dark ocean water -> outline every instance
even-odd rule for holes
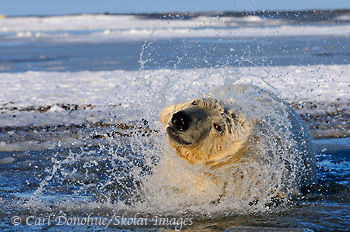
[[[118,210],[118,206],[106,207],[97,199],[95,205],[85,206],[87,199],[93,199],[104,194],[110,197],[109,191],[122,196],[126,186],[130,187],[133,183],[125,180],[125,186],[114,185],[104,189],[105,193],[95,191],[101,183],[106,183],[110,168],[105,153],[108,149],[103,151],[97,147],[92,147],[84,151],[89,155],[79,156],[82,152],[78,149],[67,149],[17,152],[0,152],[0,196],[2,208],[0,215],[0,227],[5,231],[34,231],[43,229],[49,231],[59,231],[69,229],[77,231],[83,231],[92,229],[103,230],[103,226],[80,225],[53,221],[59,215],[72,215],[83,218],[89,215],[109,219],[116,213],[120,216],[124,214]],[[278,231],[289,229],[288,231],[348,231],[350,223],[350,148],[349,139],[328,139],[316,141],[317,147],[317,168],[318,184],[301,196],[292,199],[287,207],[277,210],[272,207],[271,212],[258,213],[246,215],[242,214],[234,214],[230,216],[217,216],[211,219],[207,217],[198,217],[193,220],[193,225],[186,228],[196,231],[222,231],[228,228],[236,228],[250,227],[252,231],[261,231],[263,227],[274,228]],[[128,162],[133,161],[132,168],[142,167],[142,159],[138,156],[133,156],[119,162],[119,171],[126,170],[131,171]],[[148,226],[132,226],[137,230],[148,230],[154,231],[165,227],[148,224]],[[69,165],[76,170],[74,176],[70,178],[60,179]],[[41,198],[29,204],[28,200],[41,188],[46,189]],[[129,232],[130,226],[111,225],[107,227],[109,231],[125,229]],[[87,167],[83,167],[87,162],[88,158],[95,158],[98,163],[93,166],[93,170]],[[75,203],[75,207],[69,208],[63,199],[70,199],[71,204]],[[12,225],[18,222],[13,220],[20,217],[23,222],[19,225]],[[48,215],[52,215],[51,223],[39,220],[47,219]],[[56,164],[57,171],[51,169]],[[57,166],[58,159],[62,162]],[[120,156],[125,158],[122,151]],[[34,218],[38,220],[36,225]]]
[[[145,49],[143,59],[146,63],[144,69],[174,69],[225,67],[262,66],[317,65],[350,64],[350,41],[348,37],[325,36],[312,37],[296,36],[295,37],[239,38],[229,39],[205,38],[158,40],[153,42]],[[85,43],[54,43],[39,39],[34,41],[20,41],[12,44],[8,42],[0,43],[0,66],[6,67],[1,72],[51,71],[84,71],[123,70],[140,70],[140,53],[145,42],[141,41],[121,42]],[[181,56],[181,62],[178,61]]]

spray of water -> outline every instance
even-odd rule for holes
[[[103,215],[108,215],[114,212],[130,214],[139,213],[146,215],[205,215],[210,218],[238,214],[258,213],[283,209],[288,203],[288,198],[297,186],[297,169],[302,161],[300,152],[305,148],[297,146],[290,119],[283,102],[263,91],[250,87],[246,91],[233,87],[239,84],[254,84],[266,89],[275,90],[262,78],[254,75],[242,77],[238,71],[234,70],[223,75],[220,69],[211,69],[204,72],[200,76],[188,80],[176,70],[165,70],[160,77],[154,72],[145,70],[149,59],[147,50],[153,45],[151,41],[143,45],[140,57],[140,72],[131,84],[138,92],[133,94],[140,100],[124,105],[126,113],[117,117],[128,125],[122,134],[110,137],[106,143],[95,146],[85,147],[78,150],[58,151],[51,160],[52,165],[47,168],[38,187],[30,199],[24,205],[31,209],[55,212],[68,212],[77,214],[88,211]],[[202,167],[193,166],[178,157],[169,144],[164,128],[160,123],[159,114],[164,107],[198,97],[209,97],[215,97],[230,106],[237,108],[250,120],[259,119],[261,129],[253,136],[261,138],[252,151],[251,156],[259,156],[253,160],[249,157],[242,163],[216,170],[214,174],[228,179],[225,195],[217,201],[218,190],[213,188],[202,198],[191,191],[196,184],[188,176],[195,175],[201,176],[204,184],[210,183]],[[128,86],[118,86],[118,94],[123,91],[127,93]],[[169,181],[169,172],[176,176],[177,181]],[[175,68],[185,61],[178,58],[174,65]],[[277,199],[278,193],[284,193],[284,199]],[[203,83],[203,77],[212,77],[204,79],[208,82]]]
[[[248,158],[241,164],[236,164],[215,171],[215,175],[229,179],[224,195],[218,202],[215,197],[221,194],[215,189],[206,193],[205,197],[196,195],[191,189],[197,184],[190,179],[190,175],[198,175],[203,177],[203,184],[209,183],[202,167],[193,166],[178,157],[169,144],[164,128],[160,125],[158,115],[164,105],[149,107],[141,104],[136,107],[143,107],[143,121],[129,122],[135,125],[125,130],[125,137],[121,136],[111,137],[108,143],[95,147],[82,148],[77,151],[71,151],[63,155],[59,151],[52,159],[52,166],[47,168],[43,179],[26,206],[38,210],[63,211],[76,213],[95,210],[101,214],[116,212],[125,212],[131,215],[136,212],[142,212],[146,214],[179,215],[189,214],[194,215],[201,215],[205,212],[214,217],[236,214],[247,214],[275,210],[285,206],[287,200],[276,199],[279,193],[284,193],[287,197],[294,191],[297,172],[299,165],[300,148],[296,147],[291,124],[288,118],[283,105],[278,99],[270,98],[270,102],[263,105],[257,100],[263,93],[253,88],[244,94],[233,87],[239,79],[234,80],[226,80],[225,86],[212,90],[211,96],[219,99],[230,105],[239,105],[241,112],[249,118],[259,118],[264,129],[254,134],[261,139],[252,152],[253,157],[255,152],[260,152],[259,157],[255,159]],[[188,98],[192,97],[190,84],[184,91]],[[150,127],[154,129],[152,133],[146,134],[139,133]],[[156,99],[156,93],[148,93],[147,97]],[[176,176],[177,181],[170,181],[169,174]],[[162,103],[166,97],[165,93],[158,102]],[[169,86],[172,79],[163,85]],[[144,91],[149,90],[147,86]]]

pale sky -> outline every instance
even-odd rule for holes
[[[152,13],[175,12],[192,12],[215,11],[245,11],[268,10],[295,10],[318,9],[350,9],[350,0],[122,0],[35,0],[0,0],[0,14],[11,15],[56,15],[82,13],[103,13],[107,12],[112,13]]]

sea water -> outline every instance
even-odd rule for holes
[[[92,43],[88,44],[81,42],[68,43],[64,42],[51,43],[42,38],[31,41],[20,42],[15,44],[6,40],[1,45],[1,72],[49,71],[90,71],[113,70],[140,70],[139,58],[143,47],[147,48],[142,57],[148,61],[143,65],[143,69],[176,69],[222,67],[227,66],[233,67],[266,66],[311,65],[349,64],[350,60],[347,49],[350,45],[349,38],[329,35],[323,36],[290,36],[282,39],[273,37],[261,38],[236,38],[232,39],[212,38],[203,38],[199,39],[193,38],[174,38],[170,40],[133,41],[128,42],[124,41],[116,42]]]
[[[307,228],[317,231],[346,230],[348,223],[349,203],[348,194],[350,161],[348,156],[350,149],[348,139],[328,140],[316,140],[318,150],[316,156],[317,162],[318,186],[303,195],[289,199],[285,202],[275,202],[262,199],[257,205],[240,196],[234,201],[229,200],[218,203],[196,201],[192,199],[191,203],[182,204],[181,195],[164,188],[165,184],[159,179],[152,182],[153,192],[143,191],[143,181],[152,179],[152,172],[166,151],[166,141],[162,132],[148,137],[137,136],[126,139],[113,138],[109,143],[101,141],[101,145],[76,148],[34,151],[1,152],[1,195],[3,228],[13,229],[11,222],[20,230],[55,229],[63,230],[67,228],[82,230],[92,228],[99,229],[107,227],[111,229],[134,228],[140,229],[171,228],[190,228],[200,230],[221,230],[231,227],[247,227]],[[257,189],[254,195],[261,197],[266,195]],[[17,221],[12,221],[16,216],[21,218],[21,225],[16,225]],[[149,220],[146,224],[139,224],[134,220]],[[87,223],[88,218],[101,221]],[[168,222],[156,223],[161,219]],[[187,224],[180,221],[187,220]]]
[[[69,92],[62,89],[63,96],[44,99],[51,104],[48,110],[40,108],[26,108],[27,101],[2,106],[3,121],[12,123],[11,127],[3,126],[1,133],[3,151],[0,155],[1,174],[0,178],[1,227],[5,230],[88,230],[92,229],[129,230],[191,229],[201,231],[222,231],[229,228],[249,228],[254,231],[270,228],[297,230],[310,229],[316,231],[346,231],[349,226],[349,164],[350,142],[348,138],[316,140],[317,150],[317,173],[319,183],[312,189],[305,190],[305,194],[281,202],[263,198],[258,202],[248,201],[243,198],[233,201],[218,203],[194,201],[182,205],[181,197],[165,187],[162,179],[152,180],[153,173],[163,156],[172,152],[158,117],[159,113],[165,106],[195,97],[208,95],[212,90],[242,81],[247,81],[268,89],[278,94],[273,84],[266,81],[267,71],[263,75],[239,72],[236,67],[261,65],[270,66],[324,64],[349,64],[344,48],[349,46],[347,38],[327,37],[294,37],[282,38],[249,39],[243,38],[230,39],[200,38],[83,44],[75,43],[57,43],[40,38],[36,40],[17,39],[12,41],[5,37],[2,49],[2,69],[5,73],[32,71],[57,71],[53,74],[29,72],[22,75],[34,79],[41,75],[67,78],[86,75],[86,80],[98,70],[138,70],[123,82],[113,85],[114,91],[103,93],[86,92],[95,96],[96,107],[88,107],[89,103],[75,106],[70,102],[55,102]],[[118,102],[107,109],[98,104],[108,99],[108,95],[117,95]],[[58,89],[66,83],[59,78],[54,80]],[[152,183],[152,192],[145,191],[145,183]],[[257,189],[255,195],[266,196]],[[84,88],[81,80],[77,88]],[[4,99],[12,99],[9,93]],[[90,72],[73,73],[82,70]],[[81,117],[85,112],[88,117]],[[26,100],[25,96],[18,99]]]

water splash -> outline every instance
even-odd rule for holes
[[[78,150],[61,151],[54,154],[49,167],[45,169],[39,185],[25,205],[35,211],[42,210],[52,212],[72,212],[77,215],[85,210],[90,212],[95,211],[103,215],[113,212],[125,212],[130,215],[141,212],[145,214],[184,215],[184,214],[201,215],[205,212],[207,218],[238,214],[251,214],[283,209],[289,201],[276,200],[276,194],[283,191],[290,193],[295,182],[286,187],[283,183],[287,175],[292,181],[298,161],[292,154],[293,140],[290,130],[291,126],[279,101],[271,98],[271,105],[262,105],[255,100],[260,97],[261,92],[242,94],[232,89],[235,84],[250,83],[275,92],[274,88],[264,79],[270,74],[265,70],[265,76],[252,73],[243,75],[237,70],[228,68],[228,60],[233,57],[225,57],[226,61],[218,65],[223,68],[210,68],[194,73],[198,77],[188,79],[175,68],[186,67],[191,61],[191,55],[170,59],[167,65],[172,65],[173,70],[163,70],[161,74],[153,71],[147,71],[147,62],[159,62],[151,56],[157,48],[153,42],[145,42],[140,53],[140,70],[131,82],[116,86],[116,94],[120,95],[121,107],[118,119],[134,126],[125,130],[122,136],[114,136],[107,138],[107,142],[94,146],[83,147]],[[261,118],[267,129],[257,136],[263,137],[258,149],[266,151],[266,156],[256,161],[230,167],[235,174],[231,177],[240,181],[228,183],[226,196],[219,201],[213,201],[211,195],[217,195],[217,190],[207,194],[208,198],[202,198],[191,194],[192,181],[183,174],[190,172],[203,173],[200,167],[194,167],[181,160],[170,147],[164,129],[160,124],[159,113],[165,107],[171,104],[182,102],[195,97],[206,97],[210,95],[229,104],[240,104],[242,113],[252,118]],[[165,163],[171,163],[172,170],[184,179],[175,186],[168,181],[167,174],[163,169]],[[124,104],[122,95],[134,90],[138,92],[129,93],[135,98]],[[208,58],[213,48],[200,48],[201,52]],[[241,176],[249,176],[249,173],[256,173],[256,179],[242,179]],[[186,46],[197,47],[182,40],[184,50],[190,49]],[[139,132],[149,128],[155,132],[145,135]],[[243,62],[253,62],[247,59]],[[212,65],[207,59],[208,66]],[[219,170],[217,175],[221,175]]]
[[[135,126],[126,130],[127,137],[112,137],[108,139],[108,143],[69,151],[64,153],[57,152],[51,160],[52,165],[46,169],[39,186],[25,205],[37,211],[44,210],[58,212],[63,211],[78,214],[87,210],[91,212],[95,210],[101,214],[115,212],[125,212],[131,215],[135,212],[142,212],[146,214],[185,215],[183,214],[199,215],[203,212],[207,212],[211,217],[218,217],[235,214],[246,214],[269,211],[280,210],[286,206],[286,202],[280,201],[273,202],[277,193],[285,187],[283,183],[286,171],[284,161],[296,168],[295,158],[288,153],[292,146],[293,141],[290,130],[291,126],[284,116],[283,108],[278,108],[279,101],[274,103],[280,112],[273,114],[271,108],[254,102],[254,98],[259,97],[259,92],[241,96],[226,84],[219,89],[216,84],[212,96],[230,103],[233,96],[235,101],[240,101],[242,112],[250,117],[262,117],[266,125],[265,138],[260,145],[266,147],[266,157],[255,162],[245,163],[244,167],[237,165],[231,167],[238,180],[238,175],[248,176],[248,173],[256,173],[256,179],[243,179],[227,186],[227,195],[232,197],[226,197],[217,202],[203,198],[191,196],[190,192],[184,192],[178,189],[190,189],[192,182],[183,175],[182,186],[175,186],[171,184],[161,171],[162,165],[167,162],[172,163],[173,167],[179,175],[186,173],[190,170],[200,173],[200,168],[194,167],[181,160],[170,147],[166,136],[162,127],[159,122],[158,115],[163,106],[168,93],[164,93],[162,104],[150,107],[142,104],[131,107],[140,107],[144,110],[142,116],[147,120],[134,122]],[[188,99],[194,95],[191,90],[197,88],[195,81],[183,89],[183,96],[178,95],[173,99]],[[145,136],[141,135],[139,131],[151,126],[156,132]],[[241,79],[223,79],[232,86]],[[158,95],[151,92],[145,100],[157,99]],[[209,95],[210,88],[206,88],[200,92],[202,96]],[[283,142],[277,143],[271,138],[280,138]],[[165,86],[171,86],[173,80],[169,79]],[[295,171],[291,170],[289,174],[291,180]],[[220,75],[220,73],[207,73],[204,75]],[[145,85],[145,89],[140,89],[140,93],[149,88]],[[285,158],[281,162],[280,156]],[[241,193],[236,194],[239,188]],[[261,166],[267,163],[270,165]]]

